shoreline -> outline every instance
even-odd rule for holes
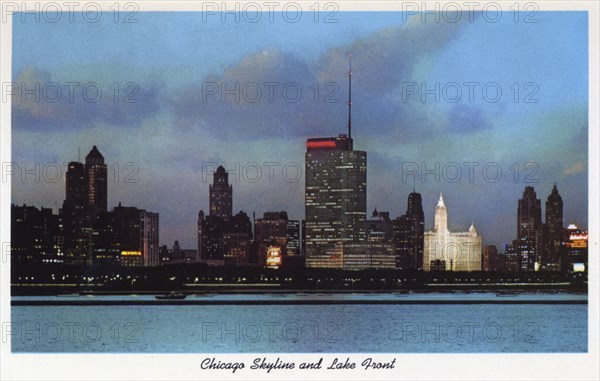
[[[512,304],[529,305],[533,304],[542,305],[588,305],[588,300],[510,300],[506,299],[500,300],[388,300],[327,300],[310,299],[306,300],[46,300],[11,300],[11,307],[20,306],[128,306],[151,305],[196,305],[219,306],[226,305],[241,306],[264,305],[421,305],[425,304],[450,305],[495,304]]]

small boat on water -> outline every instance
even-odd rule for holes
[[[168,292],[170,293],[160,295],[156,295],[155,298],[161,300],[180,300],[185,299],[187,295],[182,293],[176,292]]]

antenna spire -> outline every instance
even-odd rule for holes
[[[348,138],[350,139],[352,138],[351,133],[351,104],[352,106],[351,97],[351,92],[352,72],[352,54],[348,52],[349,62],[349,70],[348,74],[349,78],[349,88],[348,109]]]

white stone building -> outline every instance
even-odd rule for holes
[[[425,271],[438,270],[461,271],[481,271],[482,240],[473,223],[467,232],[450,232],[448,229],[448,219],[447,210],[441,193],[435,212],[434,230],[425,232],[424,237],[424,252],[423,267]]]

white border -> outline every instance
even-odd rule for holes
[[[540,10],[587,10],[589,14],[589,234],[590,241],[589,262],[589,315],[588,354],[373,354],[374,358],[384,362],[396,357],[397,367],[391,371],[319,371],[272,372],[268,375],[261,371],[239,371],[234,374],[224,371],[202,371],[198,363],[209,355],[183,354],[11,354],[9,342],[0,344],[0,380],[23,379],[79,380],[86,379],[265,379],[269,378],[305,379],[309,378],[332,379],[439,379],[459,380],[500,379],[599,379],[599,352],[598,301],[599,249],[600,203],[597,197],[600,193],[598,177],[600,166],[599,141],[599,59],[600,3],[596,1],[535,1]],[[12,22],[1,23],[0,68],[0,83],[11,82]],[[11,161],[10,139],[11,99],[0,104],[0,158],[3,163]],[[0,188],[0,242],[9,242],[11,187],[10,178]],[[202,10],[200,2],[184,1],[135,1],[141,11],[177,10],[181,11]],[[356,0],[352,1],[334,1],[341,11],[358,10],[401,10],[401,2]],[[2,322],[10,322],[10,308],[9,263],[2,263],[0,271],[0,318]],[[301,356],[308,361],[324,358],[325,363],[336,357],[360,360],[368,354],[284,354],[267,354],[267,358],[295,361]],[[258,354],[230,355],[214,355],[222,359],[251,363]],[[315,1],[295,1],[306,10]],[[516,1],[495,1],[505,9]],[[95,1],[106,9],[115,1]],[[476,1],[482,6],[489,2]],[[438,1],[443,5],[451,1]],[[239,1],[242,5],[250,1]],[[528,1],[519,1],[522,5]]]

